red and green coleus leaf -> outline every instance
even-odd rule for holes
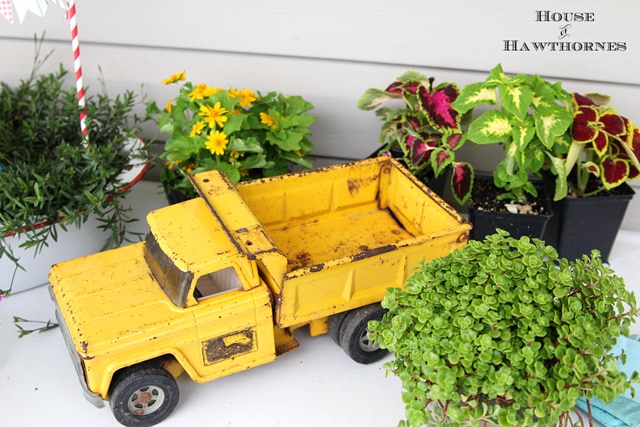
[[[640,128],[636,127],[632,122],[625,118],[624,118],[627,131],[626,141],[620,143],[625,153],[626,157],[630,162],[630,179],[636,179],[640,174]]]
[[[461,116],[451,105],[457,98],[460,92],[457,85],[449,83],[438,85],[434,90],[430,91],[428,87],[422,86],[418,87],[418,94],[421,106],[433,128],[443,133],[460,127],[460,122]]]
[[[387,89],[389,91],[393,91],[408,92],[413,94],[417,94],[417,87],[421,85],[430,89],[434,79],[433,77],[428,77],[423,73],[413,70],[408,70],[399,76]]]
[[[573,93],[573,101],[576,106],[582,106],[586,105],[597,106],[603,106],[609,103],[610,99],[609,95],[604,95],[596,93],[592,93],[583,95],[577,93]]]
[[[434,134],[432,135],[427,135],[423,138],[412,135],[407,136],[405,143],[407,148],[407,152],[410,153],[411,168],[414,169],[420,168],[432,155],[432,151],[440,144],[440,134]]]
[[[464,134],[460,133],[455,133],[451,134],[446,134],[442,135],[442,141],[452,150],[456,150],[463,146],[466,139],[465,140]]]
[[[464,205],[468,200],[470,196],[474,181],[474,169],[469,163],[463,162],[454,162],[450,165],[452,166],[451,187],[453,197],[459,204]]]
[[[598,111],[597,107],[586,105],[580,107],[574,115],[572,131],[572,136],[574,140],[582,143],[591,143],[594,151],[601,157],[606,153],[610,137],[620,137],[625,134],[626,130],[625,123],[620,116],[611,110],[606,110],[602,114]]]
[[[376,108],[385,102],[396,99],[401,99],[403,94],[394,93],[384,90],[373,88],[369,88],[362,94],[357,103],[357,106],[359,109],[368,111]]]
[[[600,178],[605,188],[610,189],[614,188],[625,182],[628,179],[630,171],[629,162],[626,160],[606,155],[601,162],[601,173]]]

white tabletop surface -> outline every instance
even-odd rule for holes
[[[395,376],[387,376],[383,364],[391,358],[369,365],[360,365],[354,362],[326,335],[313,338],[303,329],[295,333],[300,343],[300,348],[282,356],[272,363],[204,384],[196,384],[183,374],[178,380],[181,395],[179,405],[161,426],[231,426],[235,427],[272,426],[373,426],[395,426],[403,418],[404,408],[401,399],[401,383]],[[73,367],[60,332],[56,330],[19,338],[13,322],[13,316],[37,320],[54,319],[54,308],[46,286],[13,295],[0,302],[0,426],[93,426],[119,426],[107,406],[98,410],[84,399]],[[640,233],[621,231],[610,256],[611,266],[625,281],[629,288],[640,294],[640,276],[634,273],[640,260]],[[164,205],[164,201],[157,184],[144,182],[135,189],[136,210],[141,212]],[[632,333],[640,333],[640,323],[632,327]]]

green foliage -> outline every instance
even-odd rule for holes
[[[525,75],[509,76],[505,75],[499,63],[490,73],[485,81],[468,85],[463,88],[458,99],[451,105],[462,114],[469,112],[476,107],[488,105],[492,108],[481,114],[471,122],[466,132],[468,138],[478,144],[486,144],[499,143],[503,145],[505,155],[494,172],[494,182],[496,186],[505,190],[509,196],[516,200],[527,201],[527,195],[537,196],[537,192],[530,180],[530,176],[538,176],[543,169],[549,169],[556,177],[556,201],[567,195],[567,172],[564,160],[571,144],[570,133],[573,117],[571,111],[571,94],[562,89],[560,82],[553,84],[536,75]]]
[[[381,321],[369,323],[373,339],[396,355],[385,367],[401,379],[407,420],[406,425],[419,426],[432,422],[437,426],[479,426],[482,420],[505,426],[529,426],[568,425],[568,416],[580,396],[597,397],[608,402],[632,386],[625,375],[618,370],[610,351],[620,335],[628,335],[631,322],[638,313],[634,294],[625,289],[624,281],[603,264],[597,251],[572,262],[559,258],[555,249],[538,240],[524,237],[517,240],[500,230],[483,241],[473,241],[446,256],[421,265],[407,281],[405,290],[391,289],[382,304],[389,311]]]
[[[1,83],[0,94],[0,256],[6,256],[17,262],[10,247],[6,245],[5,237],[19,232],[25,237],[20,247],[33,247],[37,254],[51,239],[56,240],[59,230],[84,223],[90,214],[95,214],[102,223],[101,227],[111,231],[111,243],[116,246],[129,239],[125,225],[131,221],[127,215],[127,208],[122,206],[122,199],[126,192],[118,191],[121,186],[118,176],[131,161],[129,152],[123,149],[126,140],[134,136],[141,119],[132,113],[138,98],[131,90],[110,99],[106,93],[86,97],[86,108],[89,143],[86,147],[80,128],[80,112],[75,89],[72,84],[65,88],[67,71],[61,66],[57,72],[37,76],[37,70],[48,56],[40,60],[38,43],[32,75],[14,87]]]
[[[292,164],[308,170],[312,165],[308,157],[314,148],[308,137],[311,133],[309,127],[317,118],[305,113],[314,107],[300,96],[286,96],[277,92],[270,92],[264,95],[247,89],[239,90],[233,88],[226,90],[205,85],[186,82],[180,86],[178,95],[169,101],[162,112],[154,104],[150,104],[153,111],[160,114],[157,120],[161,132],[169,135],[161,156],[167,166],[160,177],[169,191],[178,191],[190,197],[195,197],[195,192],[186,175],[215,169],[225,172],[233,182],[283,174],[289,172]],[[185,72],[180,72],[163,81],[167,85],[186,80]]]

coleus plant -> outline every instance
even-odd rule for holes
[[[588,197],[599,193],[604,190],[610,190],[629,180],[637,179],[640,175],[640,163],[637,158],[640,154],[640,129],[628,119],[620,115],[613,107],[608,106],[609,96],[594,94],[581,95],[574,92],[572,100],[573,114],[573,121],[571,133],[572,143],[567,158],[567,170],[575,169],[576,178],[569,191],[579,197]],[[600,185],[588,190],[589,177],[597,177]]]
[[[565,197],[567,193],[567,176],[568,172],[565,158],[571,147],[571,139],[564,136],[568,135],[574,118],[570,110],[572,95],[563,89],[560,82],[553,84],[537,75],[525,75],[507,76],[499,63],[490,73],[486,81],[470,84],[464,87],[452,106],[461,114],[468,113],[476,107],[488,105],[494,107],[482,113],[470,123],[466,133],[467,138],[480,145],[498,143],[503,144],[505,155],[494,170],[494,184],[505,191],[499,198],[526,201],[528,196],[537,196],[537,191],[531,180],[531,176],[538,176],[543,169],[549,169],[556,177],[556,200]]]
[[[465,204],[471,193],[475,173],[470,163],[457,161],[454,154],[463,144],[465,140],[461,127],[462,115],[452,107],[452,103],[458,98],[460,91],[456,83],[442,83],[434,87],[434,80],[417,71],[408,71],[401,75],[385,89],[370,88],[365,91],[358,101],[358,108],[365,110],[376,110],[376,114],[382,121],[380,140],[384,145],[380,151],[381,155],[391,155],[399,158],[412,173],[419,177],[438,177],[444,173],[449,166],[452,170],[450,184],[453,196],[461,204]],[[393,101],[399,101],[399,105],[392,107]]]

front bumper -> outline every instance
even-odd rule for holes
[[[68,351],[70,355],[84,395],[88,401],[98,408],[101,408],[105,406],[104,402],[99,395],[90,391],[87,385],[82,362],[76,350],[67,326],[62,317],[60,311],[56,298],[50,285],[49,287],[49,291],[51,298],[55,305],[55,314]]]

